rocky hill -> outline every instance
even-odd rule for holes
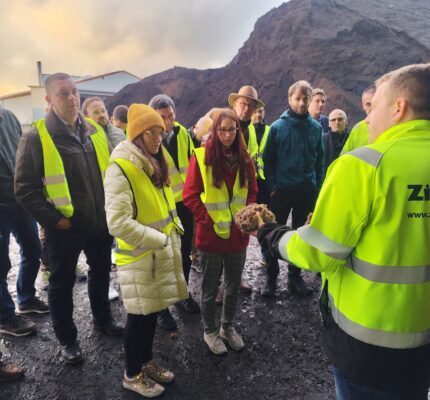
[[[242,85],[250,84],[256,87],[260,98],[267,104],[267,121],[272,122],[287,106],[287,92],[290,85],[301,78],[307,80],[315,87],[321,87],[328,93],[327,112],[338,106],[347,112],[352,123],[364,117],[360,105],[361,91],[385,72],[407,64],[430,61],[430,32],[426,27],[430,14],[430,2],[426,0],[380,0],[376,2],[369,0],[357,2],[353,0],[293,0],[272,10],[258,20],[249,38],[231,62],[223,68],[203,70],[176,67],[148,77],[135,84],[129,85],[107,101],[109,110],[119,104],[130,104],[134,102],[148,102],[153,95],[163,93],[170,95],[176,103],[178,120],[187,126],[191,125],[210,108],[216,106],[227,106],[227,98],[230,92],[237,91]]]

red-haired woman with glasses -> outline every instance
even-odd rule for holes
[[[247,150],[236,114],[231,109],[221,109],[215,116],[211,134],[204,147],[196,150],[190,161],[183,193],[184,203],[192,212],[196,221],[196,246],[202,254],[201,264],[203,271],[201,302],[204,327],[204,340],[212,352],[216,354],[226,353],[227,349],[222,339],[226,340],[231,348],[237,351],[245,347],[242,338],[235,330],[233,324],[239,292],[242,271],[244,267],[249,236],[240,232],[234,224],[233,217],[241,208],[256,201],[257,189],[254,166]],[[220,276],[223,271],[225,286],[221,322],[221,329],[219,330],[216,321],[216,306],[215,302]]]

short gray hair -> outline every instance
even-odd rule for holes
[[[170,107],[175,111],[175,104],[173,100],[167,95],[163,94],[159,94],[155,96],[150,100],[148,105],[154,109],[157,110]]]
[[[339,109],[336,109],[332,110],[329,114],[329,118],[330,120],[330,115],[334,113],[335,112],[340,113],[345,120],[347,120],[347,116],[345,112],[343,110]]]

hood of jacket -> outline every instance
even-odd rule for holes
[[[151,177],[154,173],[154,169],[149,160],[137,146],[128,140],[123,140],[125,141],[120,142],[117,146],[113,151],[111,155],[111,162],[117,158],[125,159],[131,162],[139,169],[143,170],[147,175]]]

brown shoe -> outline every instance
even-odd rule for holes
[[[24,375],[25,369],[17,366],[14,364],[10,364],[12,363],[7,364],[0,362],[0,382],[3,382],[15,380],[20,378]]]
[[[240,284],[240,292],[245,293],[251,293],[252,291],[252,286],[247,282],[243,280],[242,280]]]
[[[223,290],[222,288],[218,288],[217,294],[216,296],[215,303],[218,305],[222,305],[223,303]]]

